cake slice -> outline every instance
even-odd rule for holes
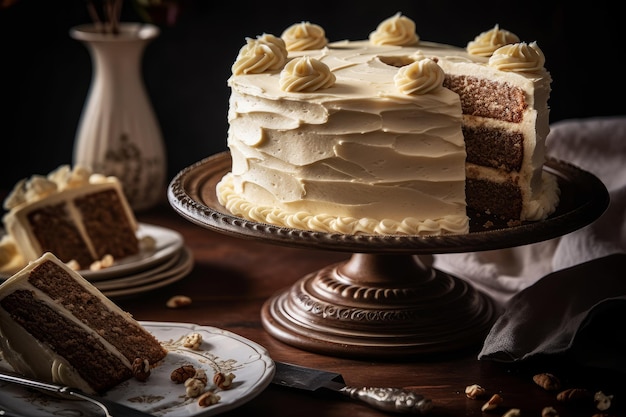
[[[5,359],[17,372],[46,381],[72,386],[91,393],[103,393],[118,384],[133,377],[133,362],[138,359],[144,364],[153,367],[166,356],[167,351],[158,340],[127,313],[102,294],[99,290],[51,253],[47,253],[31,263],[0,285],[0,348]]]
[[[140,244],[136,235],[138,224],[123,192],[122,186],[116,177],[97,174],[86,168],[79,166],[73,168],[63,165],[46,176],[34,175],[30,178],[20,181],[4,201],[4,208],[8,211],[2,219],[8,234],[25,262],[33,261],[46,252],[52,252],[65,263],[72,261],[78,264],[77,269],[88,269],[92,263],[101,260],[108,254],[116,260],[140,253]]]

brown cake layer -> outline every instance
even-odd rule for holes
[[[33,232],[42,249],[42,252],[51,252],[64,262],[68,262],[73,259],[77,261],[80,265],[89,266],[94,260],[68,211],[68,206],[66,202],[48,206],[37,209],[28,214],[28,220],[31,226]]]
[[[444,82],[444,86],[460,95],[463,114],[467,115],[491,118],[513,123],[520,123],[523,119],[523,114],[528,106],[525,99],[525,94],[523,90],[514,86],[508,84],[491,81],[470,76],[447,76]]]
[[[479,165],[504,170],[508,172],[517,172],[521,170],[524,155],[523,148],[524,137],[521,133],[513,132],[501,129],[492,129],[484,127],[473,127],[463,126],[463,133],[465,140],[467,156],[467,161]]]
[[[496,213],[503,221],[515,220],[519,220],[522,207],[522,199],[521,192],[518,186],[511,182],[497,183],[480,179],[472,179],[468,178],[466,181],[466,191],[467,205],[479,213]]]
[[[119,196],[113,189],[100,192],[89,194],[76,199],[75,204],[81,214],[87,232],[96,252],[97,260],[108,254],[118,259],[139,253],[138,241],[134,231],[130,224]]]

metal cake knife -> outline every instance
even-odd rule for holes
[[[412,391],[399,388],[381,387],[353,387],[346,385],[341,374],[275,361],[276,370],[272,383],[283,386],[310,391],[316,391],[320,389],[330,390],[361,401],[373,407],[383,411],[398,413],[427,414],[432,408],[431,400]]]
[[[78,389],[67,386],[49,383],[25,377],[19,374],[3,370],[0,373],[0,381],[4,381],[17,384],[24,386],[43,390],[59,394],[68,395],[74,398],[87,401],[99,407],[104,413],[105,417],[150,417],[151,415],[141,411],[107,399],[96,395],[87,394]]]

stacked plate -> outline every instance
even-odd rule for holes
[[[190,249],[185,246],[183,238],[178,232],[158,226],[140,223],[137,236],[142,242],[147,238],[154,239],[154,245],[143,245],[139,254],[116,261],[112,266],[97,271],[85,270],[77,271],[109,297],[119,297],[137,294],[165,286],[183,278],[193,269],[193,257]],[[0,279],[6,279],[9,275],[1,274]]]

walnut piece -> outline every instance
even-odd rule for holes
[[[561,388],[561,384],[559,379],[554,375],[550,373],[540,373],[533,376],[533,381],[539,386],[544,389],[548,391],[556,391]]]
[[[166,302],[166,306],[169,308],[180,308],[185,307],[191,304],[192,303],[192,299],[190,297],[182,295],[176,295],[172,297]]]
[[[481,408],[482,411],[489,411],[494,410],[500,406],[503,402],[504,401],[502,397],[498,394],[494,394]]]
[[[542,408],[541,416],[544,417],[559,417],[559,415],[557,411],[554,407],[549,406]]]
[[[202,335],[199,333],[191,333],[193,334],[186,335],[183,341],[183,346],[194,350],[198,350],[200,347],[202,343]]]
[[[609,409],[611,405],[611,402],[613,398],[613,395],[607,395],[602,392],[603,391],[599,391],[595,393],[594,398],[594,403],[597,409],[601,411],[605,411]]]
[[[184,365],[178,368],[171,372],[170,379],[177,384],[184,383],[188,379],[193,377],[196,373],[196,369],[191,365]]]
[[[204,392],[206,386],[206,382],[197,378],[193,377],[186,380],[184,384],[186,391],[186,396],[193,398],[197,397]]]
[[[143,359],[138,357],[139,358],[135,358],[132,364],[132,369],[133,375],[138,381],[145,382],[148,378],[151,372],[150,364],[147,359]]]
[[[576,402],[580,401],[589,400],[592,398],[591,392],[589,390],[582,388],[569,388],[558,393],[556,397],[558,401],[566,403],[569,402]]]
[[[472,399],[476,399],[482,397],[486,394],[486,390],[484,388],[477,384],[473,384],[468,386],[465,388],[465,393],[468,398]]]
[[[209,391],[204,392],[198,399],[198,405],[202,407],[205,407],[218,403],[220,399],[220,396],[209,390]]]
[[[219,388],[223,390],[227,390],[232,388],[232,382],[235,377],[236,376],[232,373],[225,374],[221,372],[217,372],[219,373],[214,374],[213,381],[214,384]]]

